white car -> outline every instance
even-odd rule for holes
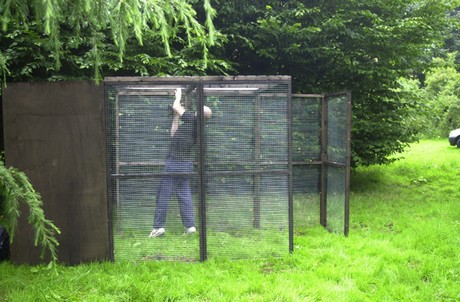
[[[457,146],[457,148],[460,148],[460,129],[454,129],[456,130],[452,130],[449,134],[449,141],[450,145],[455,146]]]

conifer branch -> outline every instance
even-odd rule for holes
[[[51,220],[46,219],[40,194],[34,189],[26,174],[12,167],[6,168],[3,162],[0,159],[0,196],[1,200],[0,207],[0,224],[4,225],[10,236],[10,241],[12,244],[17,226],[19,217],[21,213],[19,209],[20,202],[24,202],[28,206],[30,213],[28,219],[29,224],[33,227],[35,235],[34,244],[41,247],[41,258],[43,259],[47,251],[50,255],[51,263],[56,264],[58,260],[57,252],[57,248],[59,244],[56,235],[61,233],[59,229]]]

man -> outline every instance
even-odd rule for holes
[[[175,100],[173,104],[174,115],[171,127],[171,142],[166,161],[164,171],[167,173],[176,173],[179,175],[166,175],[161,178],[159,188],[157,194],[157,201],[154,222],[154,226],[149,237],[158,237],[164,235],[165,231],[165,225],[169,202],[174,190],[176,190],[182,221],[185,228],[185,234],[191,234],[196,232],[190,185],[190,174],[193,170],[192,148],[196,141],[197,131],[197,113],[186,110],[181,104],[182,90],[176,88]],[[204,106],[203,111],[204,118],[210,118],[212,114],[210,107]]]

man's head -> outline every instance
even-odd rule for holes
[[[205,118],[209,119],[212,115],[212,111],[209,107],[205,106],[203,108],[203,113]]]

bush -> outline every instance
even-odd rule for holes
[[[428,125],[431,125],[432,130],[436,129],[432,136],[437,136],[446,137],[450,130],[460,127],[460,73],[456,70],[454,60],[454,54],[450,54],[446,59],[437,59],[433,62],[437,65],[429,71],[426,76],[426,86],[424,89],[424,93],[427,103],[432,111],[427,122]]]

